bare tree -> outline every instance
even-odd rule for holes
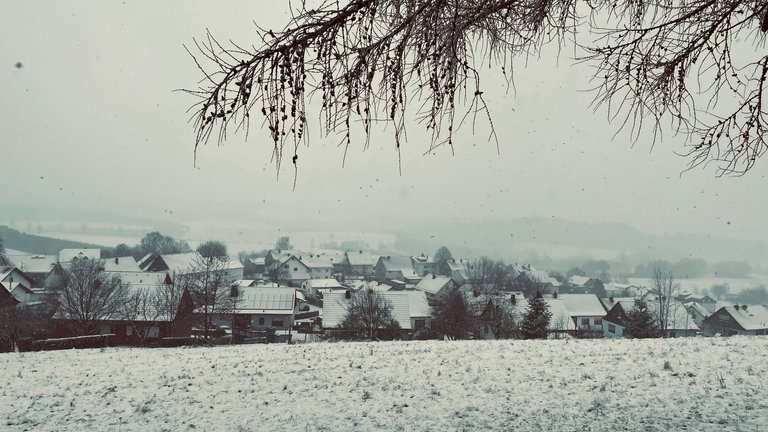
[[[118,274],[104,272],[104,264],[103,260],[79,259],[71,262],[68,267],[64,269],[58,289],[58,313],[68,324],[76,335],[90,335],[98,332],[101,321],[118,317],[126,299],[126,286]]]
[[[350,298],[346,302],[346,314],[342,322],[341,327],[346,330],[351,330],[360,337],[367,339],[375,339],[378,331],[390,325],[394,319],[392,315],[393,307],[391,303],[385,296],[378,292],[371,290],[362,289],[351,294]]]
[[[493,260],[487,257],[482,257],[473,261],[466,269],[467,279],[476,291],[488,294],[493,294],[497,293],[505,287],[510,281],[510,268],[502,260]]]
[[[166,309],[164,306],[165,296],[161,289],[149,286],[129,288],[129,292],[126,296],[126,300],[121,310],[123,316],[130,324],[135,337],[140,343],[145,343],[148,338],[157,335],[153,335],[152,330],[157,327],[160,322],[171,318],[164,313]]]
[[[182,295],[184,289],[188,290],[196,307],[196,312],[200,317],[202,328],[203,337],[209,340],[212,336],[212,331],[215,327],[214,320],[223,317],[233,310],[234,301],[231,296],[234,279],[229,272],[229,257],[216,258],[212,257],[206,258],[199,256],[192,261],[190,268],[185,273],[177,275],[176,286],[181,290],[177,295]]]
[[[679,308],[672,306],[677,302],[675,297],[680,286],[674,282],[674,278],[671,271],[662,269],[661,267],[655,267],[653,271],[653,277],[652,281],[653,285],[652,292],[656,297],[658,328],[664,338],[667,336],[667,331],[670,324],[675,322],[677,313]]]
[[[514,336],[516,332],[522,316],[522,311],[517,307],[515,303],[510,302],[506,296],[495,296],[486,303],[486,306],[479,316],[480,322],[489,329],[496,339],[509,338]]]
[[[488,64],[511,81],[513,59],[538,56],[545,45],[572,46],[577,58],[594,66],[595,106],[605,106],[611,119],[630,129],[636,139],[647,126],[656,139],[667,124],[690,139],[687,155],[691,167],[714,160],[722,173],[745,173],[766,150],[766,114],[762,99],[768,74],[768,57],[762,49],[768,24],[768,6],[760,2],[700,0],[681,2],[661,1],[590,2],[530,0],[329,0],[300,3],[282,30],[257,28],[258,46],[224,45],[209,33],[189,51],[204,76],[198,88],[186,90],[200,99],[193,107],[197,146],[206,142],[215,130],[221,142],[232,128],[248,130],[252,113],[261,117],[256,124],[266,124],[273,147],[273,158],[278,168],[286,155],[296,167],[300,145],[306,143],[308,118],[306,96],[317,92],[322,101],[320,120],[326,131],[339,132],[345,150],[352,146],[352,123],[357,119],[367,140],[374,122],[390,123],[397,154],[404,140],[408,107],[414,99],[421,108],[416,117],[433,133],[429,150],[444,144],[452,148],[454,133],[465,123],[473,125],[479,116],[488,120],[491,140],[496,137],[480,81],[478,65]],[[466,108],[463,114],[455,111],[461,102]]]
[[[561,313],[551,319],[548,329],[550,330],[556,339],[560,338],[564,335],[565,331],[569,330],[573,322],[572,318],[565,313],[561,312]]]

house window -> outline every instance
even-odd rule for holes
[[[582,318],[581,321],[582,326],[589,326],[589,318]]]
[[[596,326],[602,325],[602,319],[600,318],[595,318],[594,322]]]
[[[421,319],[416,319],[414,325],[415,323],[415,329],[418,330],[425,328],[425,320]]]
[[[295,267],[294,266],[293,271],[298,271],[297,267]]]
[[[264,326],[263,325],[265,324],[265,320],[264,317],[259,317],[258,320],[258,325]]]
[[[283,324],[283,320],[272,319],[272,326],[275,327],[281,327],[285,324]]]
[[[616,331],[615,325],[609,324],[608,327],[608,331],[611,333],[615,333]]]

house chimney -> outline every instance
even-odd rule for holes
[[[432,277],[433,280],[434,278],[435,280],[436,276],[433,272]]]
[[[557,291],[554,291],[553,294],[553,299],[557,299],[558,298],[558,294]]]
[[[742,305],[742,307],[743,311],[747,311],[747,305]]]
[[[739,309],[739,305],[734,305],[735,310],[738,311]]]
[[[516,296],[517,295],[513,294],[511,296],[511,302],[512,304],[516,304]]]
[[[614,303],[614,298],[612,295],[609,299],[610,303]]]
[[[346,299],[350,299],[351,297],[351,292],[348,290],[346,290],[345,293],[345,297]]]
[[[117,264],[119,264],[119,257],[115,257],[114,259],[114,263]]]

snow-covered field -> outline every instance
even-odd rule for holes
[[[339,343],[284,344],[165,349],[114,348],[91,350],[0,354],[0,430],[7,431],[257,431],[392,431],[498,431],[635,431],[749,431],[768,430],[768,336],[663,340],[592,340]]]

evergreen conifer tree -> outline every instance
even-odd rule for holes
[[[7,258],[6,252],[2,238],[0,238],[0,266],[8,266],[12,265],[11,261]]]
[[[524,317],[520,325],[520,334],[523,339],[547,339],[547,330],[552,314],[547,304],[543,299],[541,293],[537,291],[535,295],[530,300]]]
[[[454,339],[463,339],[466,335],[471,325],[471,319],[467,305],[462,294],[458,288],[454,288],[442,299],[438,300],[432,309],[433,321],[434,327],[445,336]]]
[[[647,303],[641,299],[636,299],[634,307],[627,312],[625,334],[630,337],[637,338],[651,338],[659,336],[659,332],[656,319],[648,308]]]

